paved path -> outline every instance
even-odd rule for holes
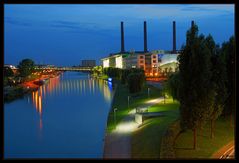
[[[114,159],[119,158],[124,159],[131,158],[131,133],[137,129],[139,125],[139,124],[136,123],[134,119],[135,119],[134,114],[135,116],[135,109],[134,109],[129,112],[129,114],[117,125],[116,129],[106,135],[105,139],[104,156],[102,156],[106,159]],[[140,106],[141,107],[149,107],[158,103],[164,99],[161,97],[159,98],[153,99]]]
[[[213,154],[211,158],[220,159],[234,159],[235,149],[234,145],[235,145],[234,141],[231,141],[231,142],[224,146],[223,147]]]

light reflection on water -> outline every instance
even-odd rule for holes
[[[30,148],[34,149],[35,153],[41,153],[41,151],[49,151],[45,150],[49,144],[53,144],[50,149],[58,151],[57,145],[58,146],[63,143],[56,140],[64,140],[64,136],[73,137],[76,135],[85,135],[87,132],[88,136],[78,137],[77,136],[76,143],[80,144],[82,142],[92,144],[88,146],[93,146],[95,140],[92,139],[92,135],[88,135],[92,132],[97,132],[101,138],[94,144],[100,144],[97,146],[102,146],[102,137],[104,134],[104,130],[107,119],[107,115],[112,98],[112,85],[105,81],[97,79],[92,79],[88,77],[78,77],[80,76],[72,77],[70,72],[54,78],[50,78],[47,83],[39,87],[39,89],[26,96],[26,98],[12,103],[9,105],[4,106],[7,111],[5,111],[5,125],[9,127],[5,135],[9,140],[6,144],[10,144],[5,151],[8,151],[8,157],[37,157],[39,156],[33,156],[28,154],[19,156],[12,156],[11,151],[22,153],[25,149],[26,154]],[[103,151],[95,151],[100,154],[86,153],[92,149],[79,149],[87,146],[82,144],[75,149],[83,153],[79,156],[74,156],[82,158],[92,156],[94,158],[100,158]],[[67,114],[63,117],[65,118],[74,116],[74,111],[78,111],[76,115],[83,116],[81,119],[66,119],[61,124],[62,129],[54,125],[55,123],[59,121],[62,114]],[[34,133],[25,133],[14,128],[21,128],[25,127],[28,128],[33,127],[37,124],[37,137],[41,139],[34,138]],[[101,128],[97,127],[93,130],[91,129],[87,129],[87,122],[88,117],[93,118],[95,117],[101,120],[96,120],[96,122],[88,125],[95,125],[100,122]],[[26,122],[24,117],[29,116],[30,112],[26,108],[32,108],[32,105],[37,115],[31,123]],[[22,110],[22,117],[17,117],[25,122],[10,124],[13,122],[11,117],[18,112],[18,108]],[[71,130],[68,132],[77,132],[72,134],[66,132],[62,139],[61,135],[57,136],[55,140],[50,137],[54,136],[50,133],[55,131],[55,127],[59,128],[56,132],[60,134],[62,131]],[[32,144],[22,143],[25,145],[17,146],[12,141],[18,141],[18,144],[21,144],[21,139],[27,139],[28,135],[33,135],[32,139],[27,140]],[[88,108],[89,111],[85,111],[86,101],[81,101],[84,99],[90,102],[91,98],[94,100],[90,103],[95,103],[95,104],[88,105],[94,108]],[[72,151],[76,151],[67,144],[65,150],[63,147],[61,153]],[[66,101],[66,107],[72,107],[70,108],[60,107],[65,104],[64,100],[73,97],[72,104]],[[20,108],[24,101],[28,104],[24,108]],[[78,105],[83,108],[74,108],[73,105]],[[80,140],[88,137],[91,137],[87,140]],[[91,110],[92,109],[92,115],[88,115]],[[73,128],[64,127],[66,121],[66,126]],[[75,131],[76,127],[80,131]],[[62,110],[57,111],[58,107]],[[71,143],[75,142],[74,140],[67,140],[72,141]],[[93,138],[97,136],[94,133]],[[78,97],[80,101],[76,101]],[[34,148],[42,148],[39,150]],[[99,110],[104,109],[104,112]],[[86,120],[82,119],[84,116]],[[38,122],[34,124],[35,120]],[[30,120],[30,117],[26,118]],[[56,147],[52,146],[56,144]],[[41,156],[45,158],[45,155]],[[58,101],[62,99],[63,101]],[[103,100],[106,102],[101,102]],[[79,109],[81,113],[79,114]],[[71,122],[73,121],[77,124]],[[65,155],[62,155],[63,158]]]
[[[60,76],[57,77],[49,79],[47,84],[40,86],[38,90],[33,92],[32,91],[31,97],[32,95],[32,102],[35,108],[38,113],[40,118],[39,121],[40,129],[42,129],[42,114],[43,100],[45,100],[47,96],[45,95],[48,94],[64,94],[77,93],[77,95],[81,95],[86,93],[86,91],[90,91],[88,92],[93,95],[95,91],[95,89],[100,90],[100,92],[104,95],[104,99],[110,103],[111,99],[112,83],[107,81],[94,79],[95,80],[89,79],[85,79],[77,80],[79,79],[72,80],[68,80],[60,81]],[[108,87],[104,86],[104,84],[108,84]]]

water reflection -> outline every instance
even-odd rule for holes
[[[94,93],[100,91],[103,95],[104,99],[108,102],[110,102],[112,98],[111,94],[112,88],[112,83],[110,82],[98,79],[90,79],[92,78],[84,79],[66,79],[62,80],[62,77],[57,77],[53,78],[50,78],[48,82],[48,83],[45,84],[39,87],[39,89],[31,94],[32,97],[29,99],[29,96],[28,99],[29,100],[31,99],[34,107],[39,115],[39,128],[42,129],[43,127],[42,118],[43,110],[43,106],[44,108],[43,102],[46,98],[50,98],[50,96],[53,96],[57,94],[61,94],[66,95],[73,94],[81,96],[83,95],[83,96],[87,94],[94,95]]]
[[[43,99],[47,98],[46,97],[47,92],[49,94],[59,85],[60,79],[57,77],[53,78],[50,78],[48,82],[50,83],[40,86],[38,90],[34,92],[32,92],[32,99],[31,97],[33,105],[38,113],[40,118],[39,119],[39,127],[41,130],[43,126],[42,121],[42,116],[43,108],[42,110],[43,104]]]

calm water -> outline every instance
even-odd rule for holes
[[[82,158],[103,158],[104,137],[108,114],[112,98],[112,88],[111,84],[100,80],[90,78],[88,74],[76,72],[66,72],[58,77],[50,79],[48,83],[40,87],[39,90],[11,103],[4,105],[4,152],[5,158]]]

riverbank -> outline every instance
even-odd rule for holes
[[[51,78],[59,76],[62,73],[60,72],[56,72],[48,75],[40,75],[39,77],[35,78],[32,80],[26,81],[22,83],[15,86],[10,86],[4,87],[4,102],[11,102],[17,99],[22,97],[26,94],[31,93],[33,91],[39,90],[38,89],[39,87],[44,84],[45,81],[49,80],[49,78]]]

